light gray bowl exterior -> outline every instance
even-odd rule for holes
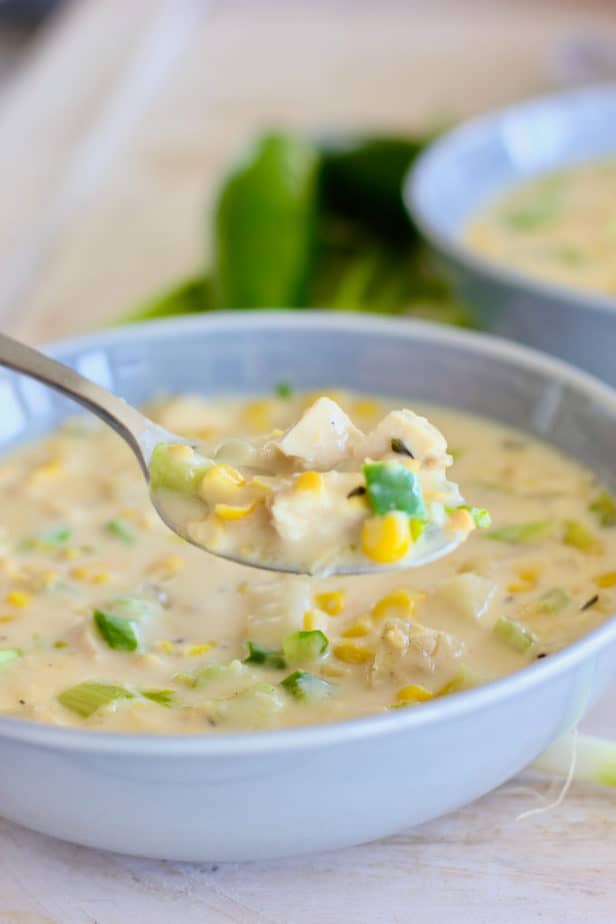
[[[469,218],[498,194],[535,174],[555,170],[581,162],[616,156],[616,85],[607,85],[533,100],[472,121],[440,138],[417,162],[405,185],[405,200],[411,214],[440,257],[457,292],[474,311],[477,322],[484,329],[552,353],[616,385],[616,298],[581,292],[537,279],[487,261],[473,253],[461,240],[461,232]]]
[[[71,841],[117,851],[176,860],[237,860],[276,857],[344,846],[383,836],[464,805],[513,775],[579,719],[616,673],[616,621],[612,621],[564,651],[501,681],[433,703],[353,722],[276,732],[184,737],[118,735],[39,725],[0,717],[0,814],[22,824]],[[544,436],[609,476],[616,450],[616,397],[608,388],[560,363],[497,340],[417,323],[303,313],[221,315],[106,332],[55,346],[50,352],[136,403],[162,390],[269,392],[280,379],[302,388],[337,385],[473,410]],[[27,380],[8,373],[0,378],[0,449],[50,429],[75,406]]]

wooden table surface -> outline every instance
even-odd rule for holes
[[[242,141],[265,127],[282,126],[307,130],[375,129],[405,131],[479,111],[553,87],[560,44],[580,35],[616,38],[616,12],[613,2],[453,0],[395,2],[283,0],[91,0],[73,5],[43,37],[0,103],[0,325],[35,343],[104,325],[158,287],[199,265],[208,249],[204,218],[218,175]],[[616,798],[613,791],[575,784],[559,809],[518,821],[517,816],[554,792],[553,784],[525,775],[457,813],[383,841],[332,854],[272,863],[193,865],[126,858],[67,845],[0,821],[0,924],[100,924],[224,922],[275,924],[431,922],[601,924],[616,921]],[[595,710],[584,726],[616,737],[616,687]]]

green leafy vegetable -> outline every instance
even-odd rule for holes
[[[169,708],[173,706],[176,694],[174,690],[168,689],[155,689],[151,690],[144,690],[140,691],[143,697],[164,707]]]
[[[219,308],[284,308],[305,306],[314,253],[318,202],[318,153],[310,142],[290,135],[279,134],[262,137],[254,146],[245,159],[225,181],[215,208],[214,225],[214,278],[216,302]]]
[[[395,510],[405,512],[417,519],[425,518],[426,513],[421,486],[415,474],[401,464],[393,461],[368,463],[363,466],[363,472],[366,482],[367,497],[374,512],[379,515]]]
[[[514,544],[532,542],[542,538],[547,535],[553,530],[554,526],[553,521],[534,521],[530,522],[517,524],[496,529],[486,534],[486,538],[495,541],[510,543]]]
[[[132,620],[96,609],[94,613],[94,622],[101,636],[108,646],[114,650],[135,651],[139,646],[139,639],[136,625]]]
[[[597,497],[589,506],[589,510],[597,515],[600,526],[605,528],[616,526],[616,498],[604,490]]]
[[[107,531],[124,543],[129,544],[133,544],[136,539],[136,533],[133,527],[125,520],[121,518],[115,518],[104,524]]]
[[[269,648],[247,640],[248,655],[242,663],[255,664],[274,669],[284,669],[287,665],[282,651]]]
[[[500,617],[495,624],[493,631],[495,636],[509,647],[522,654],[532,647],[536,640],[533,634],[528,630],[517,622],[506,617]]]
[[[84,718],[88,718],[101,708],[119,700],[133,698],[134,694],[123,686],[87,681],[66,689],[57,697],[59,702],[66,708]]]
[[[281,686],[294,698],[301,701],[310,702],[317,701],[331,696],[335,691],[335,686],[314,674],[299,670],[292,673],[281,682]]]
[[[324,633],[320,630],[313,630],[309,631],[297,631],[287,636],[283,641],[283,652],[289,662],[298,664],[309,663],[316,660],[324,654],[327,650],[329,642]]]
[[[179,458],[171,452],[169,444],[160,444],[155,447],[151,457],[149,473],[151,490],[156,490],[162,488],[190,495],[195,494],[205,473],[212,465],[209,461],[194,451],[191,457]]]

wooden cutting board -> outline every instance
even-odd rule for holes
[[[551,88],[563,43],[580,34],[616,38],[614,3],[487,0],[444,0],[399,2],[276,0],[91,0],[73,5],[42,38],[0,102],[0,325],[35,343],[107,324],[159,287],[198,267],[207,255],[207,211],[219,174],[244,141],[265,127],[280,126],[310,131],[364,129],[407,131],[456,118]],[[274,863],[189,865],[132,859],[66,845],[0,821],[0,924],[89,924],[261,922],[265,924],[391,924],[395,922],[607,924],[616,921],[616,793],[576,784],[558,809],[517,821],[519,815],[555,793],[552,784],[524,776],[455,814],[386,840],[338,853]],[[593,712],[586,727],[616,737],[616,687]]]

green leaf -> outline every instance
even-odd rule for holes
[[[318,659],[327,651],[329,642],[325,634],[320,630],[312,630],[310,631],[298,631],[286,636],[283,642],[283,651],[288,661],[292,663],[309,663]]]
[[[523,653],[533,646],[536,640],[534,635],[528,630],[517,622],[506,617],[500,617],[495,624],[493,630],[495,637],[517,652]]]
[[[123,686],[87,681],[68,688],[58,695],[57,699],[64,707],[84,718],[88,718],[101,708],[119,700],[133,698],[134,694]]]
[[[141,690],[140,692],[143,697],[164,707],[169,708],[174,705],[176,693],[173,689],[153,689],[151,690]]]
[[[295,699],[306,702],[311,702],[324,699],[334,694],[336,689],[334,685],[315,675],[301,670],[297,670],[284,679],[281,683],[282,687]]]
[[[486,538],[495,541],[516,544],[536,541],[544,537],[552,531],[555,524],[551,521],[533,521],[531,522],[516,524],[496,529],[486,534]]]
[[[121,518],[114,518],[106,523],[105,527],[108,532],[126,544],[134,544],[136,537],[136,533],[133,527],[125,520]]]
[[[420,519],[425,518],[426,512],[420,483],[415,474],[397,461],[368,463],[363,466],[363,472],[366,482],[367,496],[374,513],[382,515],[390,511],[404,511],[414,518]]]
[[[156,490],[162,488],[189,495],[196,494],[200,483],[205,473],[211,466],[211,462],[196,452],[186,459],[176,457],[170,450],[170,444],[158,444],[154,449],[151,457],[149,472],[151,489]]]
[[[269,648],[247,640],[248,656],[244,659],[243,663],[256,664],[269,668],[276,669],[284,669],[287,665],[282,651]]]
[[[210,279],[203,276],[195,276],[176,284],[172,288],[155,295],[135,309],[118,319],[118,324],[130,323],[210,310],[214,307]]]
[[[315,249],[315,236],[318,205],[318,154],[310,142],[290,135],[274,134],[260,138],[223,184],[214,210],[214,280],[217,306],[226,309],[249,308],[293,308],[305,305]]]
[[[110,648],[115,650],[134,651],[138,649],[139,643],[136,625],[132,620],[96,609],[94,613],[94,622],[101,636]]]
[[[605,528],[616,526],[616,498],[604,490],[597,497],[589,506],[589,510],[597,515],[600,526]]]

